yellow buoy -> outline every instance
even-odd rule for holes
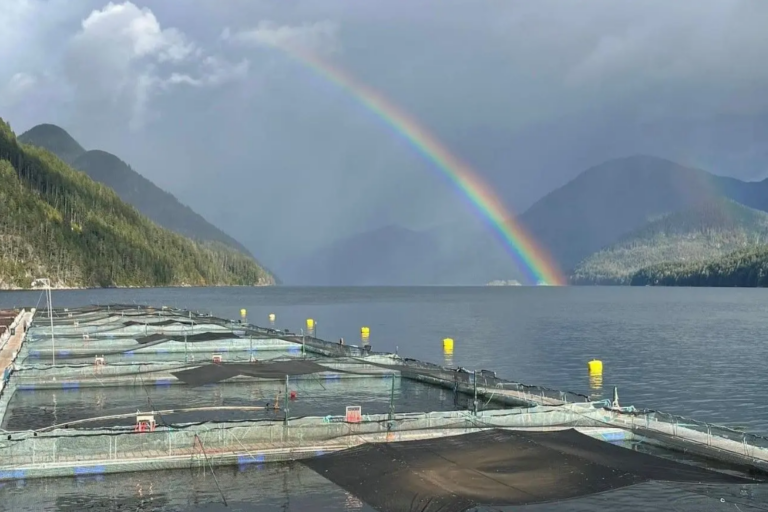
[[[594,359],[588,362],[588,369],[589,373],[593,375],[597,375],[602,374],[603,370],[603,365],[602,361]]]
[[[312,330],[314,329],[314,325],[315,323],[313,319],[309,318],[306,321],[306,323],[308,330]]]
[[[276,317],[277,316],[273,313],[270,313],[268,317],[270,322],[274,322]]]
[[[443,346],[444,352],[448,353],[452,353],[453,352],[454,344],[454,340],[451,338],[447,338],[443,339]]]
[[[361,334],[365,336],[370,334],[370,330],[369,327],[361,327]]]
[[[241,317],[245,318],[247,313],[246,309],[241,309],[240,312]]]

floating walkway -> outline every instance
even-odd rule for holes
[[[569,425],[593,425],[578,428],[585,434],[607,441],[627,441],[633,434],[622,429],[600,426],[600,412],[589,403],[560,408],[542,408],[536,411],[488,411],[476,415],[465,412],[445,412],[364,416],[360,423],[349,423],[345,417],[320,417],[281,421],[226,423],[211,423],[199,427],[159,428],[150,432],[120,432],[116,429],[91,431],[84,437],[82,431],[72,429],[37,432],[14,433],[0,443],[0,452],[4,455],[0,470],[0,479],[9,479],[87,475],[211,465],[241,465],[303,459],[372,442],[389,442],[432,438],[464,434],[494,428],[515,428],[543,430],[560,430]]]
[[[17,357],[26,335],[28,327],[31,323],[35,313],[34,308],[29,311],[23,310],[15,313],[12,321],[3,326],[5,331],[0,338],[0,395],[2,395],[5,386],[9,381],[13,364]]]
[[[521,384],[498,377],[493,371],[448,368],[395,355],[222,319],[185,310],[129,305],[111,305],[66,310],[20,311],[14,318],[15,328],[0,351],[0,367],[5,371],[0,399],[0,419],[13,413],[14,400],[27,392],[97,390],[112,394],[116,388],[133,387],[146,390],[145,397],[133,406],[143,412],[107,415],[124,422],[108,428],[91,428],[87,425],[104,420],[106,416],[47,423],[45,428],[0,432],[0,480],[205,466],[263,464],[272,461],[297,460],[372,443],[441,438],[489,430],[546,431],[574,429],[593,438],[619,444],[639,441],[768,472],[768,439],[657,412],[619,408],[607,401],[591,401],[586,395]],[[262,405],[166,408],[153,406],[151,389],[168,385],[219,394],[227,384],[244,384],[266,389],[275,398]],[[355,384],[359,396],[379,403],[389,414],[369,414],[357,403],[327,402],[329,409],[347,408],[345,415],[291,417],[296,391],[325,390],[327,382],[341,379]],[[395,380],[415,383],[453,401],[458,410],[406,413],[397,410]],[[233,409],[252,416],[247,420],[172,423],[163,418],[182,411],[186,414]],[[155,360],[130,363],[131,354],[163,354]],[[363,383],[378,378],[369,393]],[[301,388],[302,382],[313,383],[314,388]]]

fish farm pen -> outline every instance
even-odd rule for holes
[[[173,308],[115,304],[64,309],[51,307],[0,312],[0,372],[0,481],[198,467],[212,471],[223,465],[258,465],[276,461],[299,461],[379,510],[423,510],[460,511],[479,505],[516,505],[566,499],[649,481],[676,482],[680,485],[715,483],[757,486],[749,492],[768,498],[762,482],[768,478],[768,438],[663,413],[620,406],[616,392],[613,400],[592,401],[588,396],[503,380],[492,371],[451,368],[371,350],[370,344],[348,345],[303,335]],[[532,477],[544,471],[548,478]]]

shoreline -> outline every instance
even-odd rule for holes
[[[191,285],[181,284],[172,284],[163,286],[111,286],[107,287],[67,286],[59,285],[51,286],[52,291],[96,290],[125,289],[158,289],[195,288],[253,288],[274,287],[280,285],[274,284],[235,285],[225,284]],[[0,286],[0,292],[24,292],[43,291],[47,289],[43,287],[31,287],[27,288],[17,287],[8,287]]]

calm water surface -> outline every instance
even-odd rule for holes
[[[622,404],[661,410],[768,434],[768,405],[764,375],[768,352],[768,290],[753,289],[480,287],[476,288],[259,288],[62,291],[53,293],[54,306],[75,306],[93,303],[132,302],[192,308],[235,319],[245,307],[249,322],[267,326],[269,313],[277,314],[276,327],[300,330],[308,317],[315,320],[318,336],[328,339],[344,338],[349,343],[359,338],[360,326],[369,326],[374,350],[398,351],[401,355],[470,368],[495,370],[501,376],[523,382],[607,397],[617,385]],[[73,480],[8,484],[0,490],[0,509],[14,502],[13,510],[109,510],[94,502],[93,508],[77,505],[75,497],[109,492],[127,499],[123,510],[213,510],[221,500],[210,476],[169,473],[163,481],[150,477],[163,500],[140,504],[135,484],[142,485],[140,476],[105,477],[97,484]],[[221,470],[220,483],[233,495],[244,494],[245,510],[279,510],[289,494],[293,504],[284,510],[371,510],[309,470],[287,470]],[[35,305],[41,296],[38,292],[0,292],[0,307]],[[604,362],[603,383],[589,382],[585,362],[596,357]],[[274,488],[276,479],[287,480],[288,494],[258,497],[253,487]],[[615,510],[658,510],[655,506],[616,508],[625,500],[632,503],[631,491],[622,491],[610,507]],[[561,510],[603,510],[606,504],[596,497]],[[442,352],[442,338],[455,339],[454,355],[447,361]],[[737,510],[733,504],[707,506],[695,510]],[[187,502],[187,489],[194,489],[199,503]],[[657,494],[676,492],[659,486]]]

